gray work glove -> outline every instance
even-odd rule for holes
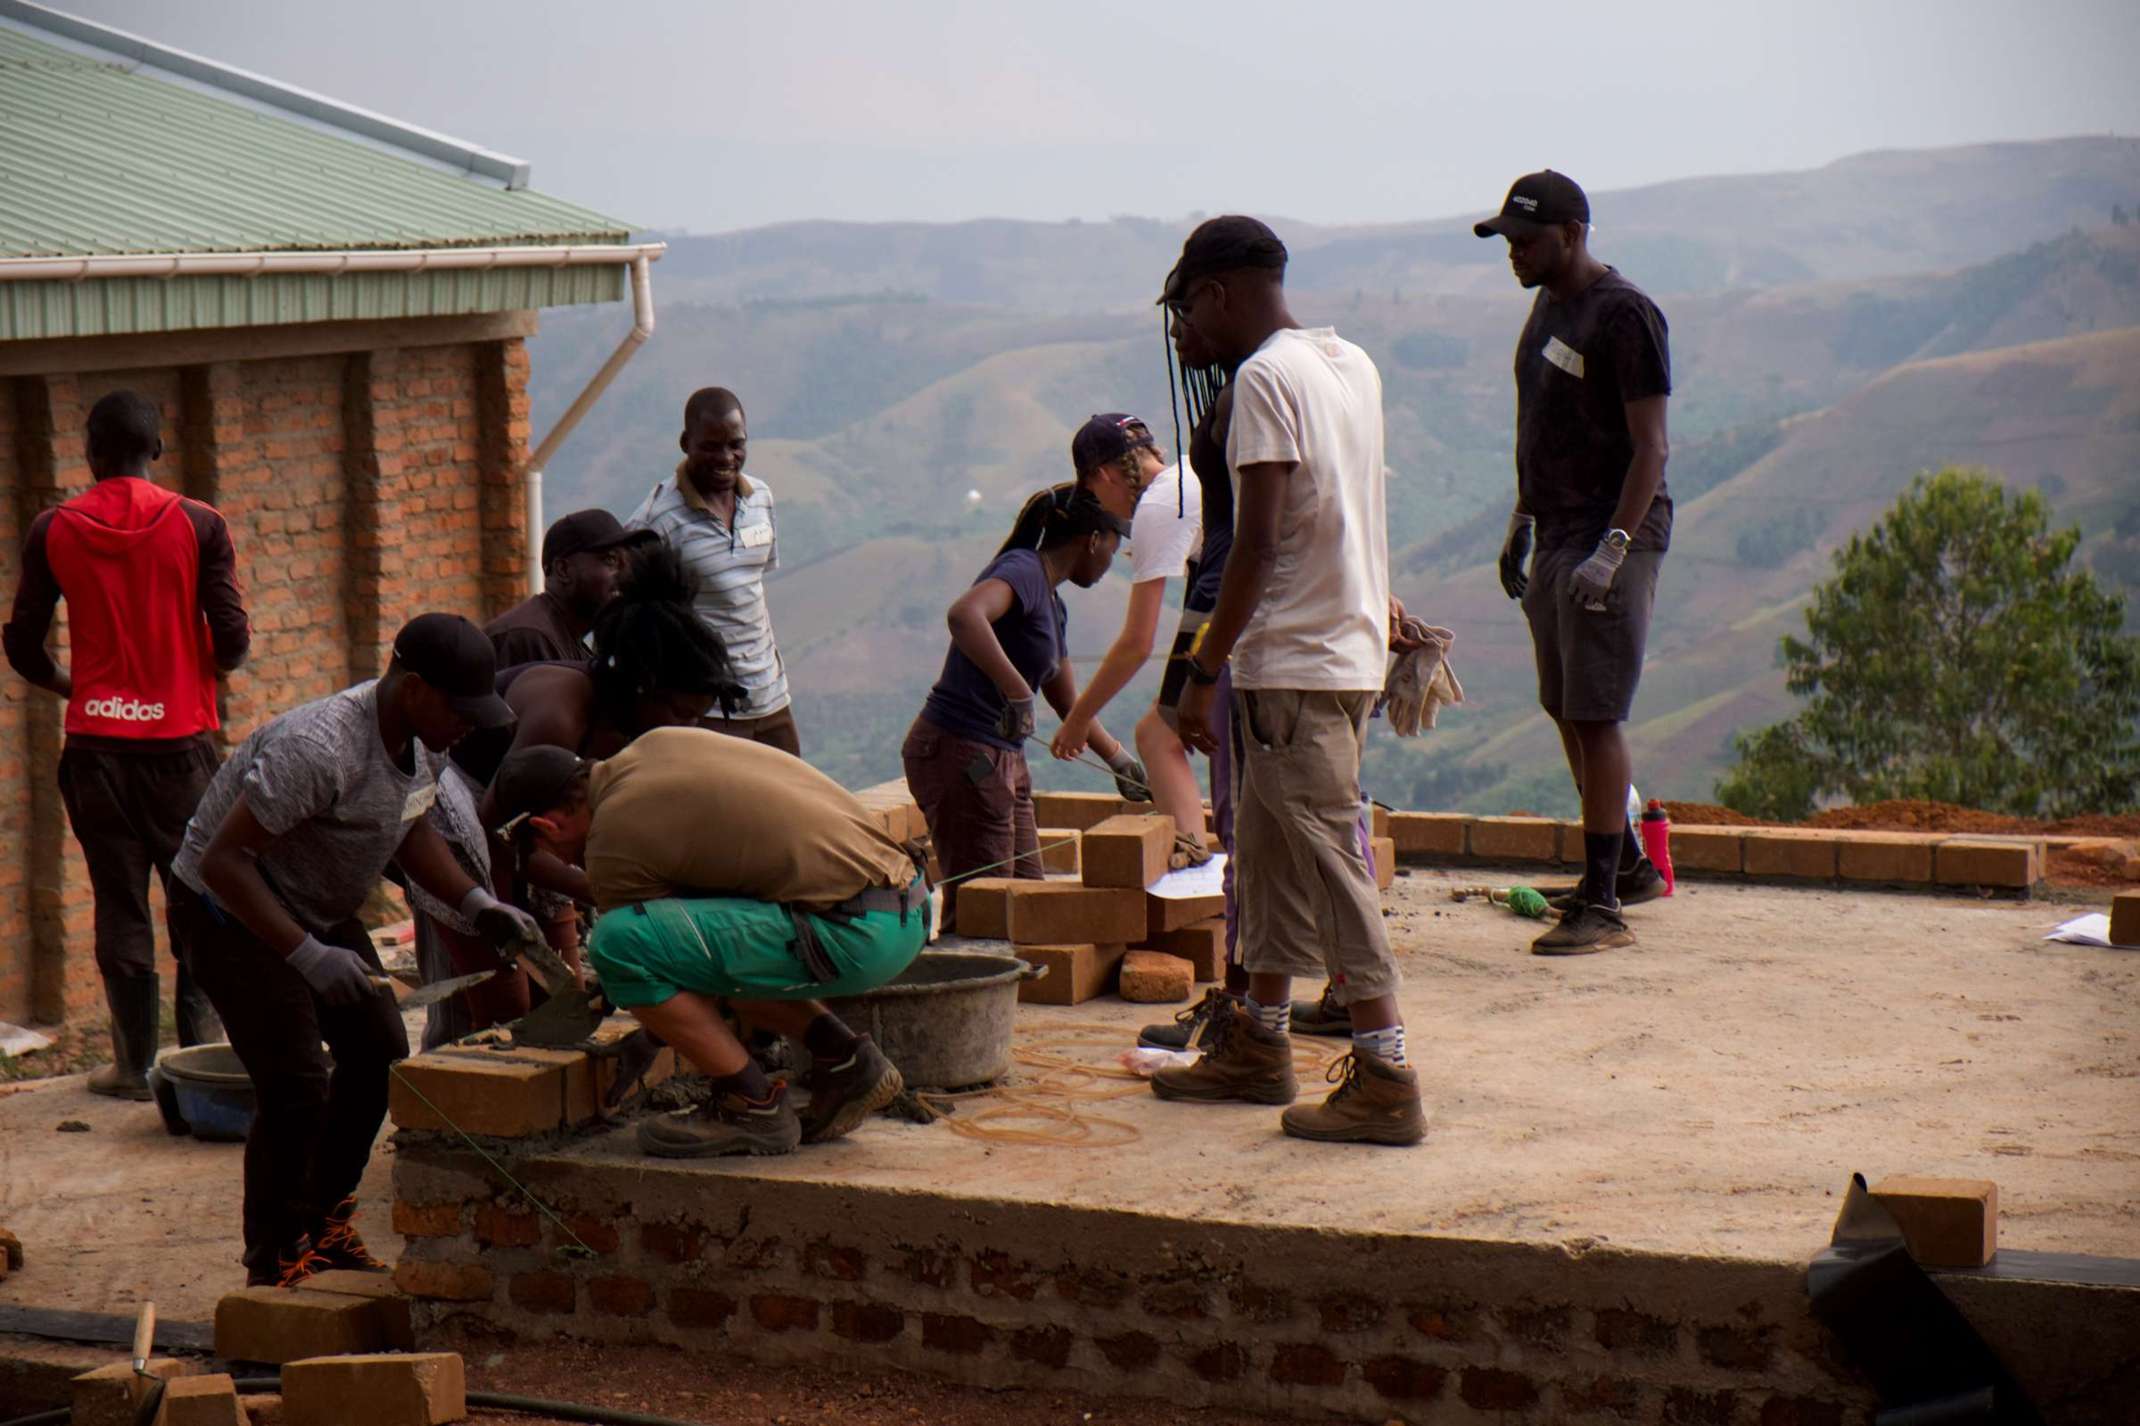
[[[479,885],[472,888],[463,899],[458,909],[460,916],[474,925],[477,931],[496,947],[503,948],[523,941],[544,939],[540,925],[528,911],[499,900],[488,888]]]
[[[344,947],[326,944],[309,934],[286,957],[287,963],[320,999],[331,1005],[353,1005],[381,992],[382,987],[373,979],[375,972],[356,952]]]
[[[1008,741],[1021,745],[1034,734],[1036,726],[1035,715],[1035,699],[1031,696],[1021,699],[1007,699],[1004,712],[999,716],[996,732]]]
[[[1576,568],[1570,577],[1570,597],[1577,604],[1592,612],[1606,609],[1606,599],[1617,571],[1625,557],[1625,548],[1602,540],[1591,556]]]
[[[1118,793],[1124,800],[1132,802],[1151,802],[1152,798],[1147,771],[1140,761],[1123,745],[1118,744],[1117,754],[1107,759],[1107,764],[1114,774]]]
[[[1524,566],[1531,550],[1535,524],[1535,517],[1517,510],[1511,514],[1509,526],[1499,558],[1499,575],[1501,584],[1509,599],[1521,599],[1529,584]]]

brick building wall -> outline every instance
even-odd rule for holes
[[[35,514],[89,485],[81,438],[87,411],[106,391],[129,386],[159,402],[167,450],[155,473],[160,482],[220,508],[230,523],[254,631],[251,659],[227,684],[224,739],[232,745],[273,715],[379,672],[398,626],[416,612],[442,608],[485,619],[518,599],[526,581],[524,513],[517,477],[528,442],[526,315],[429,323],[348,323],[311,329],[0,346],[0,582],[12,600],[23,532]],[[101,1016],[103,999],[93,963],[90,889],[54,784],[63,705],[9,673],[0,689],[0,1021],[48,1023]]]

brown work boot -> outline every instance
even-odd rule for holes
[[[1221,988],[1212,987],[1202,999],[1188,1009],[1177,1013],[1172,1022],[1162,1022],[1142,1027],[1137,1042],[1138,1047],[1185,1051],[1194,1046],[1201,1048],[1208,1044],[1213,1017],[1238,1000]]]
[[[904,1089],[903,1076],[867,1035],[857,1036],[854,1051],[844,1062],[828,1065],[820,1061],[804,1076],[803,1083],[810,1093],[807,1111],[802,1117],[801,1142],[814,1144],[842,1137],[861,1125],[868,1117],[889,1105]]]
[[[1317,1001],[1305,1004],[1296,1004],[1289,1019],[1292,1034],[1330,1037],[1351,1035],[1352,1026],[1350,1010],[1335,999],[1333,986],[1327,983]]]
[[[1573,908],[1564,912],[1558,924],[1534,940],[1531,949],[1534,954],[1552,956],[1582,955],[1635,945],[1635,938],[1619,910],[1579,901]]]
[[[1355,1051],[1333,1062],[1329,1076],[1339,1086],[1320,1105],[1295,1105],[1285,1110],[1280,1121],[1286,1135],[1324,1142],[1358,1142],[1400,1146],[1415,1145],[1425,1137],[1426,1122],[1415,1070],[1398,1066],[1374,1055]]]
[[[357,1207],[355,1197],[345,1198],[324,1216],[312,1237],[312,1250],[330,1268],[379,1273],[391,1272],[393,1266],[373,1256],[353,1225]]]
[[[1200,1058],[1191,1066],[1158,1070],[1151,1079],[1152,1091],[1162,1099],[1207,1102],[1241,1101],[1268,1104],[1290,1104],[1298,1094],[1289,1037],[1265,1030],[1242,1004],[1237,1002],[1214,1009],[1205,1031]]]
[[[776,1084],[766,1101],[752,1102],[733,1095],[718,1094],[696,1109],[644,1120],[637,1133],[641,1149],[650,1155],[673,1158],[693,1158],[743,1154],[776,1155],[794,1152],[801,1139],[801,1123],[783,1084]]]

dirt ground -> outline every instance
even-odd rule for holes
[[[2004,1247],[2140,1257],[2139,954],[2044,943],[2043,934],[2101,899],[2029,902],[1686,882],[1677,897],[1630,912],[1642,944],[1630,951],[1558,961],[1525,953],[1537,925],[1475,903],[1451,903],[1450,889],[1512,876],[1415,870],[1399,878],[1388,912],[1407,978],[1404,1005],[1433,1123],[1426,1145],[1407,1151],[1305,1145],[1277,1135],[1274,1110],[1165,1104],[1138,1093],[1091,1110],[1135,1131],[1123,1147],[1079,1150],[987,1143],[935,1126],[876,1121],[844,1144],[705,1172],[834,1179],[1100,1204],[1142,1201],[1159,1175],[1180,1213],[1524,1241],[1601,1240],[1632,1248],[1796,1260],[1824,1241],[1849,1173],[1928,1172],[1997,1180]],[[30,1262],[0,1288],[9,1303],[129,1315],[148,1296],[168,1320],[207,1322],[216,1297],[237,1284],[239,1148],[166,1137],[152,1107],[97,1100],[76,1076],[0,1089],[0,1222],[22,1236]],[[902,1422],[1206,1421],[1036,1392],[1029,1400],[908,1382],[761,1371],[660,1353],[641,1370],[567,1348],[507,1353],[469,1343],[472,1374],[485,1387],[575,1397],[621,1391],[615,1404],[711,1420]],[[1138,1023],[1167,1012],[1106,998],[1075,1009],[1022,1010],[1020,1041],[1104,1066]],[[366,1181],[364,1230],[384,1256],[399,1248],[384,1219],[392,1145],[383,1143]],[[633,1152],[621,1132],[572,1151],[605,1158]]]

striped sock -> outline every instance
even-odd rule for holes
[[[1251,996],[1245,1000],[1246,1008],[1263,1029],[1275,1034],[1284,1035],[1289,1033],[1292,1001],[1287,1000],[1274,1005],[1264,1005]]]
[[[1408,1067],[1405,1028],[1402,1023],[1382,1029],[1352,1032],[1352,1044],[1356,1054],[1369,1054],[1397,1067]]]

